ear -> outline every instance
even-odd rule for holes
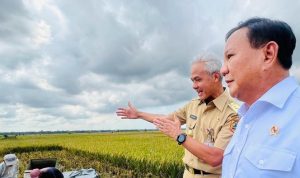
[[[221,76],[221,73],[219,72],[214,72],[212,75],[212,76],[214,80],[215,82],[216,80],[216,82],[220,80]]]
[[[277,62],[278,52],[279,47],[277,43],[275,41],[271,41],[267,43],[264,47],[264,55],[265,59],[264,60],[264,64],[266,64],[266,66],[272,65],[273,64]]]

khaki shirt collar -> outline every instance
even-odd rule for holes
[[[226,90],[224,90],[224,92],[222,94],[212,101],[215,105],[220,111],[223,111],[224,108],[228,99],[228,95]]]
[[[222,94],[212,101],[212,103],[210,101],[211,105],[213,103],[220,111],[223,111],[224,108],[228,99],[228,95],[227,90],[224,90],[224,92]],[[199,105],[203,104],[205,102],[199,99],[200,101]]]

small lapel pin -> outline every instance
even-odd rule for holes
[[[279,127],[275,125],[273,125],[270,130],[270,134],[271,136],[275,136],[279,134]]]

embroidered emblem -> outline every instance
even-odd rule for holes
[[[236,117],[230,120],[229,123],[229,128],[231,132],[234,132],[237,126],[239,119],[237,116]]]
[[[230,100],[229,105],[236,113],[240,107],[238,104],[233,101],[231,101]]]
[[[271,136],[275,136],[279,134],[279,127],[275,125],[273,125],[270,130],[270,134]]]
[[[207,135],[205,142],[204,143],[209,146],[213,146],[214,144],[214,129],[212,128],[208,129],[206,129],[206,137]]]

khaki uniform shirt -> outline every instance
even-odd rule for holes
[[[195,99],[191,101],[182,108],[178,110],[174,113],[179,119],[182,123],[186,123],[186,134],[201,143],[216,147],[224,150],[230,140],[232,136],[238,120],[237,111],[239,107],[225,90],[221,95],[212,101],[207,104],[199,99]],[[221,166],[213,167],[203,162],[203,161],[192,154],[187,150],[185,150],[185,155],[182,161],[190,167],[201,170],[215,174],[221,174]]]

